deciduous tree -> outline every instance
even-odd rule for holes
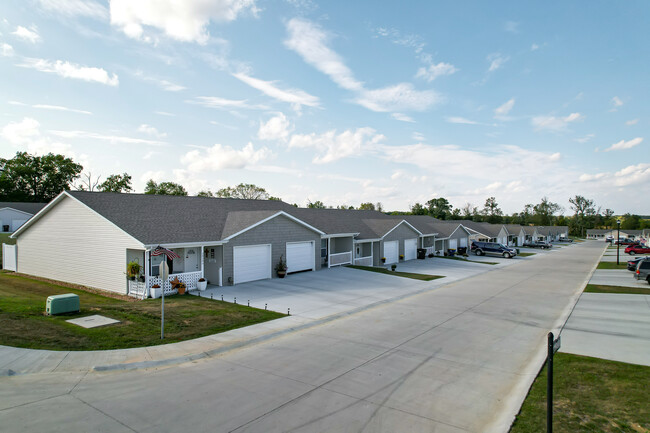
[[[100,184],[98,188],[101,191],[105,192],[128,193],[134,191],[131,185],[132,177],[126,173],[121,174],[116,174],[108,176],[103,183]]]
[[[157,183],[151,179],[147,183],[145,189],[145,194],[166,195],[188,196],[188,194],[184,187],[178,183],[170,182],[165,182]]]
[[[253,184],[247,184],[241,183],[234,187],[228,187],[221,189],[216,192],[216,197],[227,198],[245,199],[268,200],[270,197],[269,193],[263,188]]]

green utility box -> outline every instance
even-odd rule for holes
[[[47,297],[46,306],[46,311],[47,315],[53,315],[80,311],[80,303],[78,295],[74,294],[63,294],[61,295],[55,295]]]

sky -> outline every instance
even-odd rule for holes
[[[0,4],[0,157],[12,158],[18,150],[34,154],[61,153],[82,164],[93,177],[129,172],[136,192],[142,192],[147,180],[179,182],[192,194],[242,183],[258,184],[274,196],[302,206],[319,200],[331,206],[381,202],[386,210],[404,210],[435,197],[445,197],[457,208],[469,203],[480,208],[493,195],[505,213],[518,212],[546,197],[562,206],[566,215],[573,214],[568,199],[577,194],[593,199],[598,207],[648,215],[650,191],[650,29],[650,2],[568,1],[533,2],[475,1],[451,2],[432,1],[198,0],[3,0]]]

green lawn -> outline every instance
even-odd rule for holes
[[[607,270],[616,269],[627,269],[627,258],[621,258],[620,263],[619,262],[618,266],[616,262],[600,262],[597,267],[597,269],[609,269]]]
[[[525,253],[519,253],[518,256],[523,257],[527,257],[532,256],[538,253],[527,252],[523,252]]]
[[[16,243],[16,239],[11,239],[8,237],[12,234],[10,233],[0,233],[0,246],[1,246],[2,243],[13,245]],[[2,263],[2,249],[0,248],[0,266]]]
[[[650,285],[648,285],[648,288],[636,287],[613,286],[605,285],[599,285],[589,284],[585,287],[584,292],[589,293],[607,293],[630,294],[641,294],[650,295]],[[632,277],[632,275],[629,276]]]
[[[282,317],[285,314],[191,296],[171,296],[165,298],[165,341],[160,340],[161,299],[138,301],[127,299],[119,299],[39,281],[9,273],[0,273],[0,345],[53,350],[100,350],[137,347],[184,341]],[[80,296],[81,312],[76,314],[49,317],[44,315],[46,296],[73,292]],[[69,319],[93,314],[99,314],[121,321],[117,324],[93,329],[87,329],[64,322]]]
[[[650,367],[562,353],[557,353],[554,358],[554,415],[553,430],[557,433],[590,433],[597,432],[616,433],[625,432],[634,433],[650,431],[650,404],[648,404],[648,385],[650,381]],[[546,431],[546,368],[544,368],[535,381],[510,431],[512,433],[537,433]]]
[[[489,265],[495,265],[499,264],[496,262],[476,261],[456,256],[452,257],[448,256],[435,256],[435,258],[439,258],[452,260],[456,260],[474,263],[477,263]]]
[[[348,265],[350,268],[391,275],[408,278],[424,281],[429,281],[441,278],[444,278],[444,276],[424,274],[395,271],[379,267],[372,267],[353,265]]]

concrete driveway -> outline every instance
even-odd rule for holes
[[[650,289],[650,285],[644,280],[639,281],[634,278],[634,273],[625,269],[597,269],[594,273],[590,281],[590,284],[605,285],[614,286],[635,287]]]
[[[5,430],[26,432],[57,431],[220,432],[506,432],[545,358],[545,333],[562,325],[603,250],[593,242],[584,245],[495,270],[292,332],[245,347],[215,354],[212,358],[154,369],[129,371],[35,374],[0,378],[0,419]]]

